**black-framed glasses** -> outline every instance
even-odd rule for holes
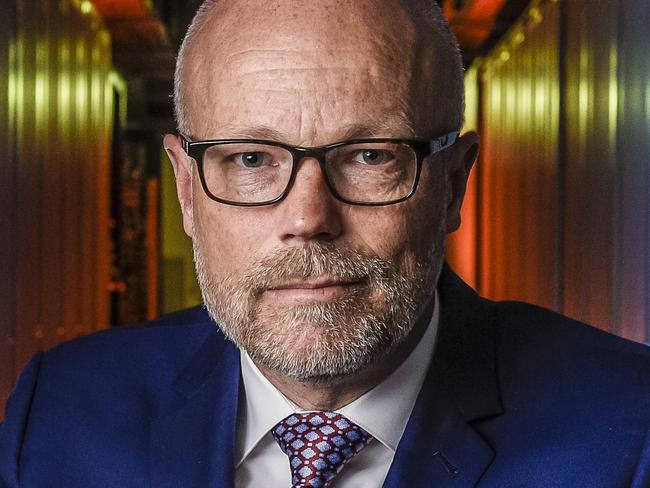
[[[316,159],[319,163],[330,191],[336,198],[348,204],[372,206],[394,204],[404,201],[414,194],[419,180],[423,160],[428,156],[442,151],[455,143],[459,134],[457,130],[428,141],[403,139],[375,138],[349,140],[318,147],[300,147],[267,140],[245,139],[233,139],[190,141],[181,135],[183,149],[197,164],[202,187],[210,198],[221,203],[238,206],[258,206],[274,204],[286,197],[292,187],[300,161],[308,157]]]

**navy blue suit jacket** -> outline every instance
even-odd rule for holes
[[[481,299],[447,269],[440,281],[442,316],[434,358],[387,477],[384,487],[474,487],[603,487],[650,488],[650,349],[615,337],[537,307],[519,303],[496,303]],[[141,327],[115,329],[69,342],[35,357],[22,374],[7,408],[5,423],[0,428],[0,483],[3,487],[104,488],[180,488],[233,486],[237,407],[240,378],[238,351],[218,330],[201,308],[171,315]]]

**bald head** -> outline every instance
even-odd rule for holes
[[[285,104],[292,117],[332,117],[337,115],[337,106],[355,99],[361,108],[370,101],[384,105],[386,124],[399,120],[411,130],[406,136],[426,137],[461,127],[463,110],[462,65],[455,40],[437,4],[428,0],[325,0],[314,2],[296,0],[208,0],[201,6],[190,27],[179,52],[175,81],[175,109],[179,131],[191,137],[216,137],[222,128],[238,125],[239,120],[224,120],[219,114],[229,113],[237,118],[237,110],[232,104],[242,103],[242,111],[248,110],[254,101],[239,99],[257,97],[256,104],[265,103]],[[319,130],[316,123],[303,129],[303,135]],[[320,96],[307,100],[317,86]],[[303,102],[299,110],[293,103],[297,98]],[[284,69],[286,76],[277,76]],[[230,110],[223,110],[224,101]],[[312,104],[320,107],[304,107]]]

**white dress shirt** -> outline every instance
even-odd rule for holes
[[[422,385],[434,350],[440,313],[438,295],[436,290],[436,304],[432,319],[420,341],[408,357],[392,374],[371,390],[337,411],[370,433],[373,437],[369,444],[347,464],[336,478],[335,484],[336,488],[378,488],[382,486]],[[289,488],[291,484],[291,474],[287,455],[280,448],[270,433],[271,429],[279,422],[293,413],[304,412],[289,400],[266,379],[246,353],[241,353],[241,365],[243,388],[239,406],[237,427],[236,488]]]

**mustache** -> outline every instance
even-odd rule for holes
[[[391,263],[375,255],[358,251],[348,247],[325,242],[313,242],[301,247],[296,247],[278,250],[258,261],[253,264],[240,280],[240,284],[255,294],[295,281],[326,277],[342,281],[356,281],[377,282],[385,280],[390,274],[392,268]]]

